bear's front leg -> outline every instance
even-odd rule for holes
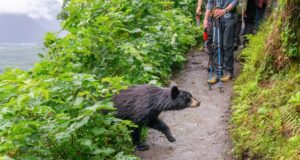
[[[135,149],[139,151],[144,151],[149,149],[149,145],[145,143],[141,142],[140,138],[141,136],[142,126],[140,125],[138,125],[138,128],[134,128],[134,129],[132,133],[133,144],[137,147]]]
[[[163,122],[160,118],[156,118],[158,119],[152,121],[149,126],[149,127],[157,130],[163,133],[170,142],[175,142],[176,140],[172,135],[172,134],[169,127],[166,125],[164,121]]]

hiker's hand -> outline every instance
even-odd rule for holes
[[[203,27],[206,28],[208,27],[208,20],[206,19],[204,19],[203,23]]]
[[[199,16],[201,15],[201,7],[197,7],[196,11],[196,15]]]
[[[214,16],[215,18],[219,18],[226,14],[226,10],[224,9],[216,9],[214,12]]]

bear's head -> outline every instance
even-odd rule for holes
[[[174,83],[171,83],[169,91],[170,91],[171,105],[169,109],[170,110],[177,110],[184,109],[190,107],[199,107],[201,102],[191,95],[191,93],[183,90],[178,89],[177,85],[173,82]]]

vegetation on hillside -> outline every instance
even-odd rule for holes
[[[285,1],[281,0],[279,4],[279,8],[275,10],[272,16],[260,30],[256,35],[251,37],[249,47],[242,52],[242,56],[244,60],[241,73],[235,82],[234,91],[233,108],[233,114],[231,120],[231,133],[234,145],[234,153],[238,159],[299,159],[300,155],[300,73],[299,71],[300,65],[299,61],[300,57],[300,0],[289,0]]]
[[[139,83],[149,83],[160,84],[168,80],[172,68],[181,66],[185,60],[185,54],[190,47],[195,44],[195,30],[190,10],[187,6],[194,5],[196,1],[188,1],[135,0],[131,1],[123,0],[71,0],[64,6],[62,28],[68,32],[65,37],[59,38],[53,32],[46,35],[44,44],[50,51],[29,71],[24,71],[17,69],[8,70],[0,76],[0,159],[113,159],[138,159],[132,155],[133,148],[130,137],[129,127],[134,127],[131,122],[118,119],[113,116],[114,109],[111,100],[112,95],[132,84]],[[113,111],[107,114],[102,114],[102,110]]]

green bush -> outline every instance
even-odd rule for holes
[[[0,106],[1,110],[0,119],[0,153],[10,157],[21,159],[94,159],[105,158],[109,159],[125,153],[130,153],[131,149],[127,144],[131,143],[128,128],[134,126],[128,121],[122,121],[113,117],[112,113],[108,114],[101,114],[101,110],[114,111],[113,105],[110,101],[111,96],[124,87],[121,78],[105,78],[98,81],[94,75],[66,72],[55,77],[51,75],[47,76],[42,74],[40,78],[33,78],[31,73],[15,69],[6,72],[0,76],[0,84],[1,88],[0,99]]]
[[[52,41],[56,47],[50,53],[50,58],[55,58],[60,55],[58,60],[66,63],[81,64],[76,68],[81,72],[86,72],[94,74],[100,77],[107,76],[123,75],[125,79],[129,80],[134,83],[146,83],[150,81],[155,81],[168,80],[171,72],[171,67],[179,68],[185,60],[184,52],[190,48],[192,44],[195,44],[195,37],[196,33],[191,17],[187,17],[181,9],[172,7],[172,1],[146,0],[141,0],[129,1],[123,0],[101,1],[85,0],[83,1],[71,1],[64,10],[67,15],[62,23],[63,28],[71,32],[63,39],[57,38],[53,35],[49,35],[50,42],[45,42],[50,46]]]
[[[67,2],[61,16],[63,29],[67,31],[66,37],[59,37],[53,33],[48,33],[45,38],[44,46],[48,48],[48,53],[29,71],[24,71],[17,69],[8,70],[0,76],[0,159],[137,159],[132,153],[133,149],[128,128],[135,127],[131,122],[118,119],[113,116],[115,110],[111,101],[112,96],[129,85],[137,83],[147,83],[162,84],[170,77],[172,68],[180,68],[185,60],[185,53],[195,42],[196,31],[191,17],[186,5],[191,5],[190,0],[175,6],[173,1],[145,0],[128,1],[124,0],[74,0]],[[102,114],[104,110],[110,113]]]

